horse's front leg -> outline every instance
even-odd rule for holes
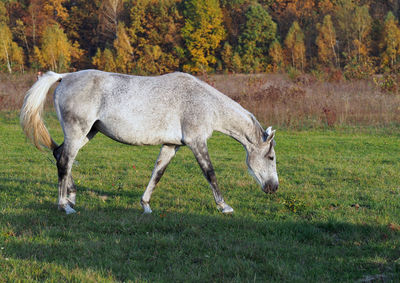
[[[171,145],[162,145],[161,149],[157,159],[152,173],[151,178],[143,195],[140,202],[145,214],[148,214],[152,212],[149,204],[151,196],[155,187],[161,178],[164,173],[167,166],[171,160],[175,155],[176,152],[179,148],[179,146]]]
[[[219,190],[215,173],[209,156],[206,142],[199,142],[189,145],[196,158],[200,166],[205,177],[209,183],[211,187],[217,207],[224,213],[233,213],[233,208],[226,204]]]
[[[67,187],[67,198],[68,202],[73,209],[76,203],[76,193],[77,191],[76,186],[74,182],[71,173],[69,176],[69,179]]]

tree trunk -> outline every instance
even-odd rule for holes
[[[3,41],[3,45],[6,56],[7,63],[7,67],[10,74],[12,73],[11,65],[10,62],[8,52],[5,41]]]

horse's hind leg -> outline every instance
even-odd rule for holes
[[[233,208],[226,204],[219,190],[215,173],[209,156],[206,142],[197,142],[189,145],[197,160],[200,166],[205,177],[209,183],[213,192],[213,195],[218,208],[224,213],[233,213]]]
[[[149,204],[152,193],[155,187],[161,178],[167,166],[179,148],[179,146],[171,145],[162,145],[161,149],[155,164],[152,174],[151,178],[145,191],[141,199],[141,204],[144,210],[145,215],[152,212]]]
[[[71,135],[65,135],[66,139],[62,145],[59,148],[55,149],[53,153],[57,161],[58,177],[59,189],[58,202],[58,206],[60,210],[64,210],[68,214],[73,213],[76,211],[72,208],[75,204],[76,192],[76,187],[73,180],[71,173],[72,165],[79,150],[82,147],[97,133],[97,129],[93,129],[86,135],[79,135],[77,131],[73,136],[75,138],[71,138]]]

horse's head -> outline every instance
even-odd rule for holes
[[[261,186],[263,191],[266,193],[274,193],[278,188],[279,183],[278,178],[276,167],[276,158],[274,149],[275,143],[274,139],[275,133],[275,129],[273,132],[270,126],[265,132],[265,137],[263,141],[259,144],[254,146],[250,149],[248,149],[246,162],[250,173],[256,180]]]

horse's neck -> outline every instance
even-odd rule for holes
[[[231,107],[224,110],[224,117],[220,124],[220,128],[219,131],[230,136],[238,141],[247,149],[252,145],[257,145],[262,141],[263,137],[263,129],[253,115],[238,105],[240,107]]]

